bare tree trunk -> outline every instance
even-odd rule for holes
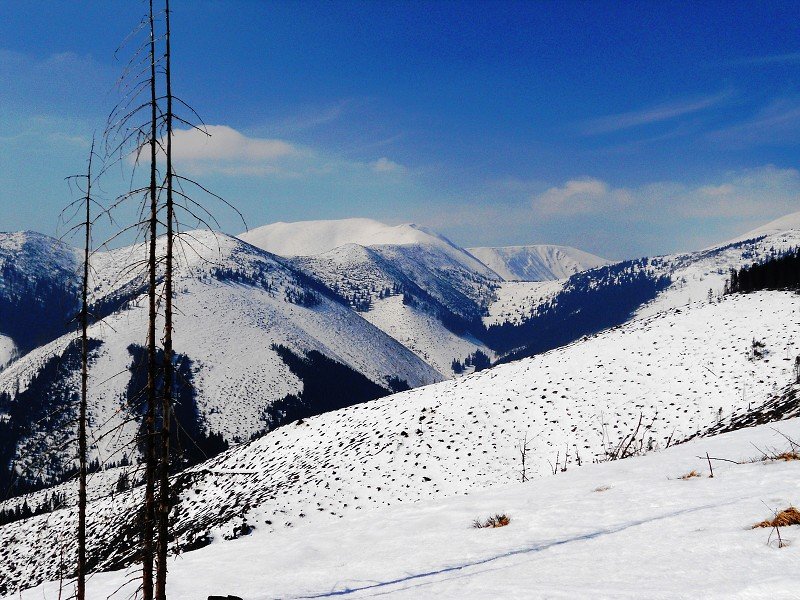
[[[172,335],[173,321],[174,216],[172,151],[173,115],[171,80],[171,62],[170,15],[169,0],[165,0],[165,39],[166,123],[166,247],[164,292],[165,310],[163,396],[161,422],[161,440],[160,471],[158,517],[158,539],[156,581],[156,600],[166,600],[167,558],[168,554],[170,498],[169,484],[170,450],[170,422],[174,376],[173,347]]]
[[[155,443],[155,415],[157,399],[156,313],[156,272],[157,268],[156,251],[158,211],[157,176],[157,111],[155,33],[153,7],[153,0],[149,1],[150,51],[150,105],[151,110],[150,151],[150,202],[148,272],[148,320],[147,351],[148,357],[147,380],[147,403],[144,427],[146,462],[145,500],[142,527],[142,600],[153,600],[154,535],[156,462]]]
[[[87,482],[87,400],[88,374],[88,298],[89,276],[89,259],[91,240],[91,170],[94,151],[94,140],[90,151],[86,179],[85,218],[85,236],[82,293],[82,304],[80,317],[81,331],[81,395],[79,411],[79,430],[78,434],[79,454],[78,532],[77,539],[78,548],[77,565],[77,600],[85,600],[86,566],[86,528]]]

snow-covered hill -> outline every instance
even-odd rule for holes
[[[800,297],[791,292],[761,292],[715,300],[696,299],[691,304],[642,318],[559,349],[451,381],[431,385],[293,423],[225,453],[176,477],[180,500],[176,508],[174,528],[180,547],[188,548],[238,535],[244,522],[260,531],[283,531],[310,520],[319,523],[351,518],[374,508],[406,502],[440,498],[517,480],[520,466],[518,445],[526,435],[529,442],[528,476],[535,478],[594,461],[634,433],[633,447],[654,450],[698,433],[739,411],[757,407],[780,393],[793,381],[793,359],[800,351]],[[61,539],[68,550],[74,518],[70,508],[0,527],[1,576],[15,585],[57,578],[58,544],[43,548],[37,539]],[[130,531],[141,494],[138,490],[95,501],[90,512],[95,557],[107,568],[126,564],[132,552],[121,536]],[[752,355],[752,339],[764,344],[760,359]]]
[[[579,272],[610,264],[610,261],[592,254],[571,247],[552,245],[528,245],[526,246],[488,247],[467,248],[469,252],[507,281],[546,281],[566,278]]]
[[[800,441],[800,418],[695,441],[658,453],[617,462],[589,465],[540,481],[506,484],[462,495],[351,513],[336,521],[314,512],[270,534],[258,527],[249,535],[233,541],[220,541],[169,562],[168,596],[176,600],[193,600],[211,595],[235,595],[247,600],[348,597],[499,599],[503,598],[608,598],[619,599],[748,598],[795,599],[800,585],[800,526],[781,527],[782,549],[774,530],[751,526],[800,501],[800,461],[762,460],[758,448],[789,449],[783,434]],[[131,595],[136,585],[135,571],[126,569],[94,575],[88,583],[91,599]],[[10,597],[28,600],[59,597],[58,580]],[[495,529],[474,529],[471,522],[499,513],[510,517],[509,525]],[[712,479],[705,454],[741,463],[714,461]]]

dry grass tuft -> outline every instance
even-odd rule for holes
[[[698,473],[695,469],[684,475],[683,475],[678,479],[685,480],[686,480],[697,477],[701,477],[700,473]]]
[[[594,489],[593,492],[601,492],[608,491],[612,487],[608,485],[605,486],[600,486]]]
[[[772,460],[776,460],[789,461],[800,460],[800,453],[793,451],[789,451],[778,454],[770,459]]]
[[[473,522],[473,528],[497,528],[507,526],[510,522],[510,517],[504,514],[497,514],[490,517],[484,521],[477,519]]]
[[[800,525],[800,511],[791,506],[786,509],[778,513],[773,520],[765,520],[756,524],[751,528],[767,528],[784,527],[794,525]]]

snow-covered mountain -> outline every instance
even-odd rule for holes
[[[268,251],[292,257],[291,264],[340,294],[366,319],[409,348],[444,375],[452,376],[455,362],[462,363],[478,352],[490,357],[495,355],[480,338],[481,320],[495,300],[495,291],[500,285],[500,277],[468,252],[441,235],[421,226],[413,224],[390,226],[368,219],[347,219],[335,221],[313,221],[271,224],[242,234],[240,238]]]
[[[204,452],[219,451],[208,440],[241,441],[281,423],[403,389],[442,380],[441,374],[411,351],[357,314],[337,294],[266,252],[229,236],[195,232],[185,237],[176,279],[175,348],[179,362],[183,426]],[[97,254],[94,313],[106,316],[89,328],[93,346],[90,363],[90,419],[96,428],[118,427],[115,434],[97,442],[92,458],[137,459],[134,441],[139,427],[139,409],[144,382],[141,375],[147,319],[143,273],[124,269],[144,254],[143,245]],[[63,335],[25,354],[0,373],[0,421],[9,423],[2,448],[3,476],[10,462],[27,475],[47,480],[70,468],[70,454],[40,465],[43,449],[72,436],[72,393],[77,381],[77,351],[74,333]]]
[[[502,282],[493,271],[441,237],[432,236],[433,242],[366,246],[347,244],[316,255],[285,259],[228,236],[197,233],[182,260],[178,286],[177,349],[186,386],[184,419],[206,453],[218,452],[222,442],[242,440],[281,423],[383,395],[406,386],[415,387],[487,365],[490,359],[510,360],[539,354],[636,318],[646,318],[721,293],[728,271],[800,242],[797,230],[778,231],[693,253],[618,263],[580,272],[567,279],[547,282]],[[0,373],[0,414],[8,443],[3,446],[4,478],[11,462],[48,480],[71,467],[71,457],[65,456],[44,467],[30,461],[43,446],[71,435],[71,390],[76,385],[77,351],[65,329],[63,306],[75,303],[75,251],[35,233],[7,236],[4,246],[20,255],[20,261],[6,261],[5,296],[10,314],[22,304],[40,305],[31,323],[49,311],[55,315],[42,335],[46,344],[25,352],[29,330],[13,329],[18,320],[9,316],[0,321],[5,356],[23,355]],[[143,251],[136,246],[95,255],[94,312],[103,320],[93,326],[91,417],[99,423],[120,425],[119,446],[109,446],[111,437],[94,449],[96,458],[113,453],[135,438],[138,376],[145,330],[144,281],[140,273],[123,269]]]
[[[468,248],[469,252],[507,281],[544,281],[564,279],[579,272],[610,264],[608,260],[571,247],[552,245],[525,245],[527,246],[483,247]]]
[[[497,283],[495,279],[470,270],[435,246],[423,245],[365,247],[353,244],[348,244],[313,257],[297,257],[291,260],[293,265],[346,298],[351,307],[365,319],[407,347],[440,372],[449,376],[453,374],[453,360],[462,361],[479,351],[490,357],[493,352],[471,333],[471,328],[479,327],[481,317],[490,301]]]
[[[314,256],[347,244],[356,244],[362,246],[390,245],[394,246],[409,245],[431,245],[446,248],[461,255],[465,252],[442,235],[420,225],[409,223],[392,226],[368,218],[353,218],[349,219],[306,221],[288,223],[280,222],[266,225],[241,234],[240,238],[256,246],[278,255],[287,256]],[[463,257],[470,267],[479,270],[483,268],[473,258]]]
[[[744,234],[728,242],[729,243],[757,238],[762,236],[766,236],[783,233],[792,230],[796,230],[800,229],[800,212],[795,212],[776,219]]]

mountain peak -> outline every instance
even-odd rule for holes
[[[350,218],[337,220],[315,220],[295,222],[280,222],[269,224],[246,232],[238,236],[244,241],[273,253],[285,256],[309,256],[321,254],[346,244],[357,244],[362,246],[385,245],[403,245],[425,243],[433,241],[450,243],[448,240],[424,227],[411,223],[396,225],[390,225],[368,218]]]
[[[541,281],[561,279],[568,277],[578,272],[609,264],[608,260],[572,247],[540,244],[517,246],[468,248],[469,252],[505,279],[509,281]]]

